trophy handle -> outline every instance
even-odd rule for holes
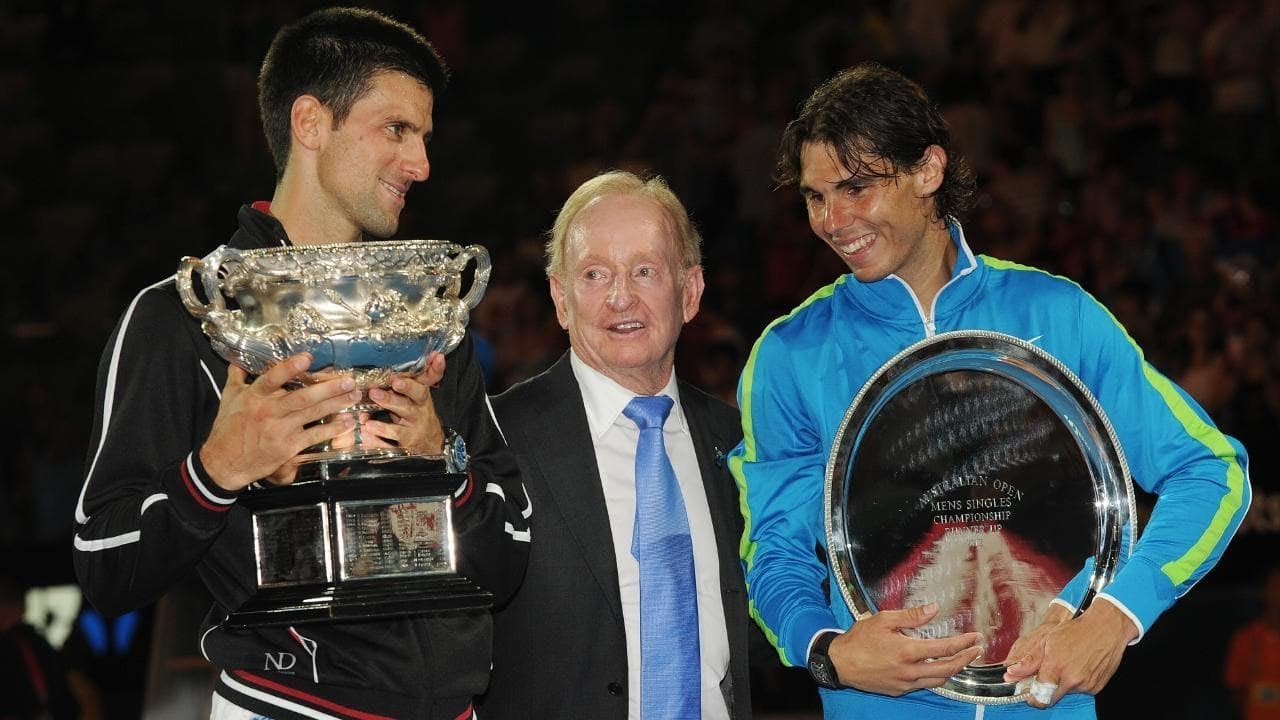
[[[181,259],[174,277],[177,290],[183,303],[190,313],[198,318],[204,319],[211,313],[225,311],[225,303],[220,292],[209,295],[209,304],[201,302],[194,290],[192,278],[193,272],[199,272],[203,275],[205,264],[203,260],[189,255]]]
[[[246,332],[234,312],[228,310],[219,275],[227,258],[242,261],[243,255],[235,249],[223,245],[203,259],[188,256],[181,259],[174,277],[176,287],[183,303],[190,313],[203,321],[202,326],[218,353],[229,361],[254,374],[259,374],[290,353],[288,340],[278,331],[267,334]],[[207,303],[202,302],[195,292],[193,276],[199,274]]]
[[[211,315],[217,316],[223,314],[227,310],[218,275],[226,258],[231,257],[241,259],[241,253],[233,248],[221,246],[203,259],[188,256],[181,259],[175,275],[175,283],[181,299],[191,314],[199,318],[204,319]],[[195,293],[192,278],[194,271],[199,273],[207,303],[202,303]]]
[[[489,254],[483,246],[477,245],[470,245],[462,249],[457,257],[459,272],[471,260],[475,261],[476,267],[472,283],[466,295],[460,298],[468,310],[473,309],[481,300],[487,287],[491,271],[491,262]]]

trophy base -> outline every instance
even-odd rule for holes
[[[310,448],[299,455],[299,472],[303,481],[310,478],[319,479],[328,471],[322,466],[333,463],[346,463],[365,460],[386,460],[413,457],[408,451],[394,447],[379,448],[371,447],[355,447],[347,449],[328,449],[323,446],[318,446],[314,449]],[[309,466],[321,466],[312,468]]]
[[[229,616],[225,624],[233,628],[292,625],[321,622],[373,620],[418,615],[428,615],[487,608],[492,604],[493,595],[461,576],[456,577],[383,582],[364,587],[350,585],[329,587],[316,592],[301,590],[265,590],[257,593]]]
[[[486,608],[492,604],[492,595],[458,572],[456,542],[452,519],[453,492],[465,482],[466,474],[446,472],[443,458],[410,456],[309,463],[299,467],[299,480],[290,485],[249,491],[239,501],[250,512],[256,576],[256,590],[231,615],[227,624],[238,627],[372,619]]]

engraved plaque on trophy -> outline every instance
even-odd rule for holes
[[[363,399],[342,411],[357,420],[353,441],[310,447],[300,455],[298,481],[283,487],[250,487],[237,502],[250,510],[257,590],[227,620],[233,627],[374,618],[488,607],[493,596],[459,573],[452,515],[453,492],[465,482],[465,456],[457,445],[453,455],[425,456],[370,441],[361,431],[364,419],[386,412],[368,399],[368,389],[389,386],[396,375],[420,372],[433,351],[449,353],[462,339],[470,312],[484,295],[490,271],[489,253],[478,245],[463,247],[443,241],[411,240],[240,250],[223,245],[205,258],[183,258],[174,279],[180,295],[220,355],[252,374],[260,374],[280,360],[306,350],[314,360],[301,385],[341,374],[353,377]]]
[[[1082,612],[1128,555],[1135,534],[1128,468],[1109,421],[1088,389],[1061,362],[1028,342],[994,332],[962,331],[927,338],[893,357],[865,384],[845,414],[829,458],[825,491],[825,517],[830,561],[843,598],[859,620],[879,611],[937,603],[940,611],[928,625],[906,633],[921,637],[944,637],[975,631],[984,634],[984,656],[934,692],[962,701],[995,704],[1024,701],[1024,689],[1002,679],[1011,646],[1021,635],[1037,626],[1055,597]]]

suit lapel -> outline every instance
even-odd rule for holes
[[[738,511],[731,483],[728,477],[725,454],[734,446],[712,429],[704,397],[681,384],[681,400],[692,438],[707,499],[721,563],[736,562],[739,538],[736,528],[735,515]]]
[[[620,621],[622,616],[617,568],[608,513],[582,398],[566,354],[548,373],[548,393],[541,414],[543,421],[525,423],[532,464],[542,476],[539,480],[547,490],[549,500],[564,520],[564,526],[577,543],[596,584],[609,601],[609,606]]]
[[[719,570],[720,588],[730,652],[729,670],[720,686],[732,717],[740,717],[749,712],[748,647],[749,620],[746,608],[745,590],[739,559],[742,525],[736,486],[729,473],[725,455],[739,440],[728,428],[713,422],[713,413],[706,396],[681,383],[681,400],[690,429],[707,498],[715,538]]]

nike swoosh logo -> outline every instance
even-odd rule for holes
[[[1035,343],[1043,337],[1043,335],[1038,335],[1034,337],[1027,340],[1028,343],[1033,344]]]

